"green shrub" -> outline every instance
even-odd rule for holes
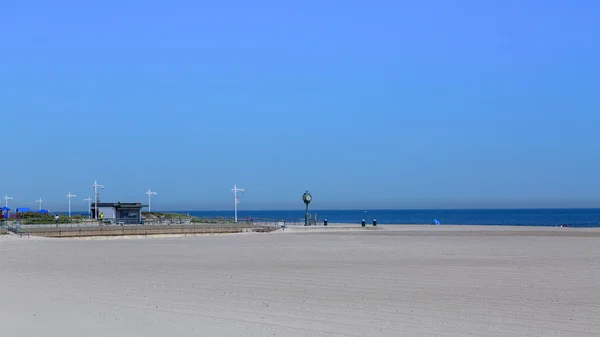
[[[56,222],[54,214],[46,213],[45,214],[37,212],[24,212],[18,214],[18,219],[20,223],[24,225],[29,224],[55,224]],[[87,219],[87,216],[75,215],[70,218],[66,216],[59,216],[58,224],[64,224],[76,222],[80,221],[83,219]],[[17,219],[11,218],[11,220],[17,220]]]

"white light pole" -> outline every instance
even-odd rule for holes
[[[39,208],[40,212],[42,209],[42,205],[43,201],[40,197],[40,199],[35,201],[37,203],[39,203]]]
[[[5,201],[5,207],[9,208],[8,207],[8,200],[12,200],[14,198],[7,196],[9,195],[5,195],[5,197],[3,198]]]
[[[149,190],[145,192],[148,196],[148,212],[151,212],[151,196],[153,195],[157,195],[157,192],[154,192],[149,189],[147,189]]]
[[[71,198],[76,197],[76,195],[74,195],[69,192],[67,195],[68,199],[68,216],[71,217]]]
[[[104,189],[104,185],[97,184],[96,180],[92,186],[94,188],[95,202],[95,218],[98,219],[98,209],[99,195],[97,191],[98,186],[99,187],[102,189]]]
[[[234,217],[236,224],[238,221],[237,211],[237,207],[239,204],[239,197],[237,196],[237,192],[239,191],[243,193],[244,191],[244,189],[238,189],[236,185],[233,186],[235,187],[231,190],[234,192],[234,202],[235,200],[234,207]]]
[[[88,214],[91,219],[91,203],[92,199],[89,197],[83,200],[88,202]]]

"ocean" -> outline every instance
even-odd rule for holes
[[[310,213],[316,214],[320,223],[325,219],[330,223],[353,223],[360,224],[363,219],[370,225],[375,218],[378,224],[432,224],[436,220],[445,225],[501,225],[524,226],[553,226],[567,225],[571,227],[600,227],[600,209],[503,209],[485,210],[479,209],[477,210],[310,210]],[[238,219],[243,220],[250,218],[257,219],[296,221],[304,221],[304,210],[284,211],[258,211],[238,210]],[[233,218],[233,210],[229,211],[181,211],[176,213],[189,213],[190,215],[207,218]]]

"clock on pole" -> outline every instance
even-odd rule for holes
[[[306,208],[305,217],[305,226],[309,226],[309,217],[308,208],[310,203],[312,199],[312,195],[307,191],[303,194],[302,198],[304,203],[305,203]]]

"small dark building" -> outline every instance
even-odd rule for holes
[[[98,212],[98,219],[103,214],[103,221],[119,224],[138,224],[142,223],[142,215],[141,209],[145,206],[140,203],[127,203],[123,202],[111,203],[107,203],[97,202]],[[96,218],[96,203],[92,203],[91,206],[92,217]]]

